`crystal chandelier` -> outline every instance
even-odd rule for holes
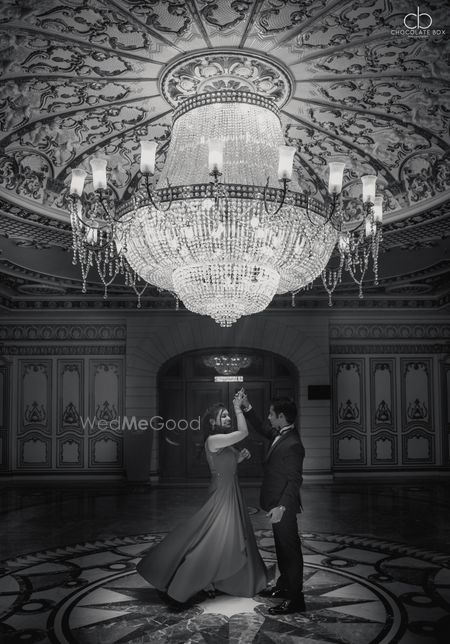
[[[214,354],[203,357],[203,363],[207,366],[213,368],[221,375],[237,375],[241,369],[249,367],[252,363],[252,359],[250,356],[239,354],[231,354],[227,355],[219,354]]]
[[[362,285],[371,260],[377,281],[379,244],[381,240],[382,198],[375,196],[376,175],[363,175],[363,218],[353,230],[344,223],[341,195],[345,162],[341,160],[329,162],[328,200],[323,204],[301,191],[292,172],[296,148],[285,145],[279,114],[292,89],[289,73],[268,57],[258,57],[260,75],[264,64],[271,69],[272,86],[244,73],[255,59],[240,53],[240,67],[222,64],[221,74],[204,70],[214,66],[206,53],[201,59],[199,76],[204,71],[204,79],[193,88],[185,80],[187,66],[185,60],[169,68],[161,80],[162,91],[174,107],[172,133],[166,159],[157,184],[152,187],[150,178],[155,173],[157,142],[141,141],[141,184],[131,200],[122,204],[114,203],[108,190],[105,159],[91,159],[93,193],[83,193],[86,170],[79,168],[72,170],[70,210],[73,233],[74,262],[80,262],[85,290],[88,271],[95,264],[106,290],[120,272],[139,297],[148,283],[171,293],[191,311],[212,317],[220,326],[229,327],[241,317],[265,310],[276,293],[298,293],[320,276],[330,297],[346,269],[358,286],[362,297]],[[335,269],[326,268],[334,249],[338,263]],[[211,82],[210,75],[220,76],[221,84]],[[175,85],[178,91],[176,98],[169,92]]]

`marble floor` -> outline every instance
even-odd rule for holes
[[[200,594],[180,610],[169,609],[156,592],[134,570],[142,555],[168,531],[198,508],[206,496],[206,488],[155,488],[115,483],[78,484],[72,483],[4,483],[0,488],[0,642],[81,643],[215,643],[350,644],[449,644],[450,636],[450,478],[430,480],[358,481],[321,484],[305,483],[303,496],[305,511],[298,521],[305,558],[305,592],[307,612],[274,618],[267,610],[275,602],[260,597],[242,598],[218,595],[214,600]],[[273,538],[265,514],[258,509],[258,489],[253,487],[243,487],[261,553],[272,575],[276,574]]]

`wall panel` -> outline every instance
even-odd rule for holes
[[[333,360],[333,432],[333,462],[336,467],[364,466],[367,462],[367,448],[365,416],[365,394],[364,359],[357,358],[350,360],[337,359]]]
[[[9,468],[13,473],[64,474],[85,473],[121,473],[123,458],[123,436],[118,427],[111,427],[111,420],[117,419],[123,408],[124,385],[122,356],[125,351],[125,329],[123,325],[86,323],[65,324],[49,323],[32,325],[20,324],[2,326],[2,337],[5,342],[0,348],[7,355],[12,355],[9,370],[0,363],[0,389],[3,393],[0,403],[0,471],[8,468],[8,455],[12,445],[15,456],[13,466]],[[8,419],[8,372],[10,376],[14,402],[11,419]]]

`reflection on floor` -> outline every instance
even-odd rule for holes
[[[277,617],[269,615],[267,609],[276,602],[258,597],[250,599],[219,595],[213,600],[199,594],[182,610],[169,609],[159,596],[135,571],[136,564],[144,553],[166,533],[155,525],[155,531],[105,536],[74,545],[63,543],[28,554],[12,556],[3,563],[0,572],[0,642],[102,643],[185,642],[214,644],[227,642],[264,644],[270,642],[316,644],[328,642],[347,644],[432,643],[447,644],[450,640],[450,555],[416,546],[414,535],[407,544],[391,541],[386,534],[369,535],[363,529],[357,534],[341,534],[332,531],[307,533],[301,521],[301,533],[305,557],[305,581],[306,613]],[[3,494],[3,502],[8,502],[9,512],[4,513],[5,524],[18,531],[21,515],[26,522],[32,516],[29,527],[30,542],[36,544],[36,531],[47,512],[81,497],[97,496],[93,490],[66,490],[65,501],[55,502],[54,493],[47,490],[45,505],[27,505],[19,492]],[[104,504],[108,505],[120,498],[136,502],[137,497],[155,501],[175,499],[174,508],[185,493],[198,497],[197,507],[202,493],[192,491],[140,490],[120,489],[114,495],[102,493]],[[275,574],[274,543],[263,513],[250,506],[259,548],[270,571]],[[355,489],[317,487],[305,493],[306,497],[322,496],[325,504],[339,498],[348,507]],[[410,497],[419,511],[424,498],[432,487],[411,488]],[[94,529],[96,520],[98,534],[104,533],[104,525],[87,513],[83,519],[89,524],[88,532]],[[246,499],[257,500],[257,490],[245,490]],[[428,516],[431,528],[436,518],[431,506]],[[128,508],[123,514],[128,528],[131,520]],[[448,512],[443,507],[442,524],[448,523]],[[449,525],[442,528],[442,537],[447,538]],[[356,515],[349,515],[349,524],[357,521]],[[47,528],[51,543],[53,530],[50,524]],[[353,498],[353,504],[356,509],[361,499]],[[172,515],[172,526],[181,519]],[[370,488],[358,492],[367,497]],[[142,516],[134,523],[139,528]],[[165,509],[170,514],[170,500]],[[159,515],[154,505],[154,518]]]

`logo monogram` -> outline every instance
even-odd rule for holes
[[[417,9],[417,13],[410,13],[405,16],[404,20],[404,24],[406,28],[411,29],[429,29],[431,26],[433,21],[430,15],[426,13],[420,13],[420,8],[418,5]],[[428,25],[423,25],[420,18],[426,16],[429,20]],[[412,19],[414,19],[415,25],[412,24]]]

